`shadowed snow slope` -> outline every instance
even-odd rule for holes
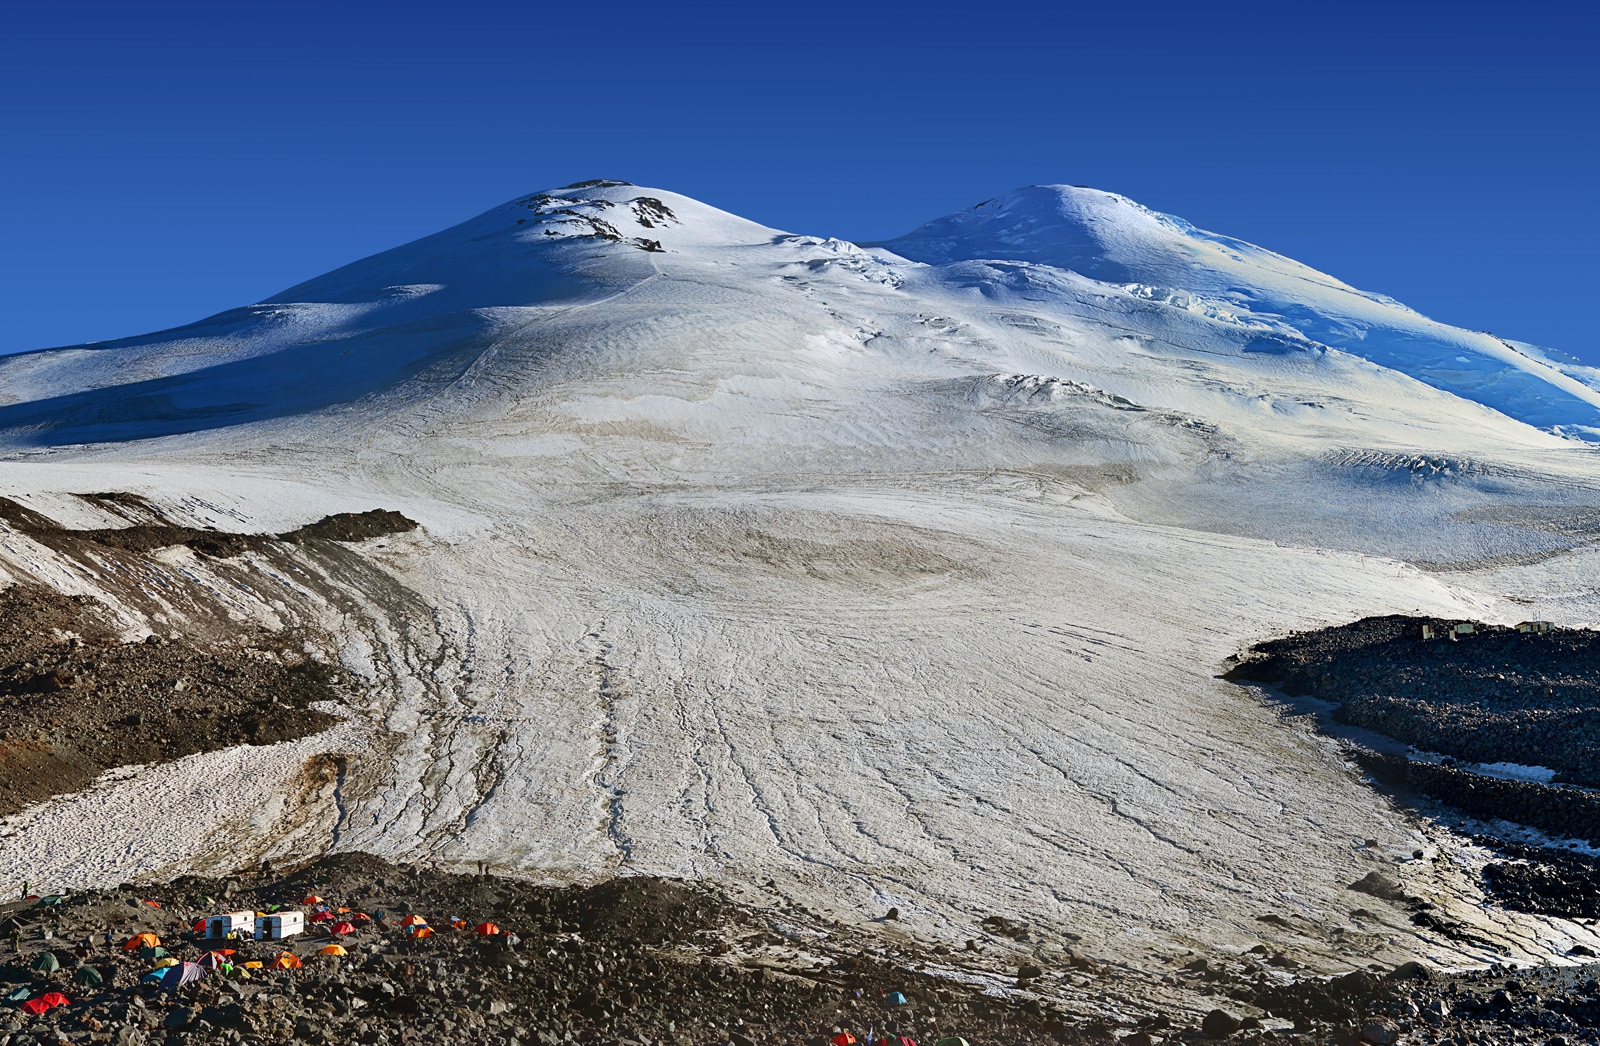
[[[1594,447],[1566,436],[1594,423],[1596,394],[1570,375],[1494,339],[1448,328],[1284,259],[1085,189],[1027,189],[876,248],[769,230],[668,192],[603,181],[522,198],[440,233],[176,332],[0,359],[0,491],[70,524],[85,511],[70,492],[133,491],[187,525],[276,532],[341,509],[395,508],[424,529],[363,546],[376,571],[307,611],[344,638],[336,656],[368,684],[339,732],[273,749],[235,749],[132,775],[22,815],[0,841],[0,878],[103,882],[217,861],[303,856],[328,846],[572,878],[642,870],[756,884],[855,919],[898,905],[906,929],[964,940],[982,916],[999,911],[1119,955],[1268,939],[1313,963],[1481,951],[1403,921],[1381,934],[1309,934],[1256,920],[1265,911],[1326,928],[1351,906],[1344,886],[1367,872],[1367,837],[1393,853],[1433,846],[1322,743],[1217,677],[1228,655],[1270,633],[1386,611],[1576,621],[1596,616],[1590,537],[1547,526],[1550,505],[1600,505]],[[1446,909],[1522,954],[1565,954],[1565,930],[1475,908],[1472,882],[1446,861],[1405,873]],[[91,595],[112,581],[0,528],[0,572]],[[339,756],[337,782],[308,790],[304,766],[318,753]],[[162,568],[204,588],[206,564],[174,552]],[[286,602],[311,600],[297,578],[281,578]]]

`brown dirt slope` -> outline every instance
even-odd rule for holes
[[[215,561],[253,552],[296,569],[284,556],[295,547],[328,558],[334,545],[417,529],[416,523],[391,510],[336,514],[282,535],[227,533],[176,525],[145,499],[122,492],[79,496],[129,525],[75,531],[12,499],[0,497],[0,521],[83,566],[90,576],[123,579],[125,601],[136,606],[147,592],[162,592],[165,599],[186,599],[204,626],[179,639],[152,635],[140,643],[123,643],[107,626],[106,609],[90,597],[67,596],[38,585],[18,584],[0,591],[0,817],[54,795],[81,790],[106,770],[125,765],[162,762],[238,744],[268,744],[308,735],[332,725],[333,717],[310,707],[320,701],[338,701],[343,673],[305,657],[306,637],[292,628],[273,633],[237,623],[221,607],[207,606],[204,590],[177,592],[174,578],[148,555],[179,544]]]
[[[241,743],[266,744],[307,735],[332,725],[333,717],[309,707],[315,702],[337,700],[337,673],[296,653],[292,636],[261,632],[251,646],[213,649],[152,636],[139,643],[124,643],[101,627],[89,601],[30,585],[15,585],[0,592],[0,815],[11,814],[33,802],[84,788],[104,771],[123,765],[162,762]]]

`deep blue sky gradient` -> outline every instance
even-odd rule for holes
[[[1598,19],[1582,5],[1507,4],[1492,12],[1446,4],[870,4],[694,5],[487,3],[19,4],[0,21],[0,353],[121,336],[173,326],[269,295],[330,268],[453,224],[521,193],[592,177],[614,177],[682,192],[777,228],[861,240],[882,239],[1025,183],[1067,182],[1112,189],[1207,228],[1265,245],[1448,322],[1557,347],[1600,366],[1593,316],[1600,269]]]

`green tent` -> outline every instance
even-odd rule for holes
[[[48,974],[56,972],[60,969],[60,963],[54,954],[48,951],[41,954],[33,965],[33,970]]]
[[[964,1038],[957,1036],[946,1036],[937,1041],[936,1046],[970,1046]]]
[[[103,985],[104,979],[98,970],[91,966],[82,966],[75,974],[73,978],[75,983],[88,987],[99,987]]]
[[[139,949],[139,958],[146,961],[168,957],[170,954],[165,948],[158,946],[144,946]]]
[[[25,984],[13,990],[13,991],[5,997],[5,1001],[9,1003],[18,1003],[26,1001],[32,996],[33,992],[31,986]]]

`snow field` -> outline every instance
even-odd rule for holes
[[[356,607],[331,621],[346,665],[371,684],[344,727],[281,749],[234,750],[143,773],[15,819],[0,850],[0,875],[77,883],[172,871],[202,848],[211,862],[309,854],[325,846],[566,879],[645,871],[759,885],[846,919],[900,907],[905,930],[963,940],[994,912],[1079,938],[1091,954],[1131,959],[1266,940],[1323,965],[1425,954],[1466,962],[1472,949],[1396,926],[1353,945],[1330,931],[1355,906],[1344,887],[1371,869],[1365,838],[1396,854],[1435,844],[1369,790],[1331,748],[1218,676],[1228,655],[1269,634],[1380,612],[1592,620],[1583,536],[1470,516],[1479,507],[1586,503],[1596,488],[1593,449],[1552,429],[1587,423],[1594,396],[1569,377],[1482,350],[1515,396],[1494,401],[1419,364],[1411,375],[1361,358],[1352,323],[1470,348],[1479,341],[1272,255],[1099,200],[1088,238],[1047,222],[919,234],[875,249],[775,232],[660,190],[608,185],[525,199],[187,332],[2,362],[0,490],[55,505],[70,491],[134,489],[180,518],[251,531],[286,529],[333,511],[384,507],[421,521],[421,533],[361,547],[342,584]],[[1452,912],[1528,955],[1565,953],[1567,929],[1475,909],[1470,878],[1448,867],[1406,870]],[[17,553],[4,570],[90,591],[94,581]],[[70,808],[86,831],[46,842],[52,811]],[[1300,921],[1291,933],[1257,921],[1265,912]],[[1252,302],[1224,300],[1222,285],[1254,287]],[[138,805],[159,783],[171,800]],[[938,257],[929,242],[968,241]]]

